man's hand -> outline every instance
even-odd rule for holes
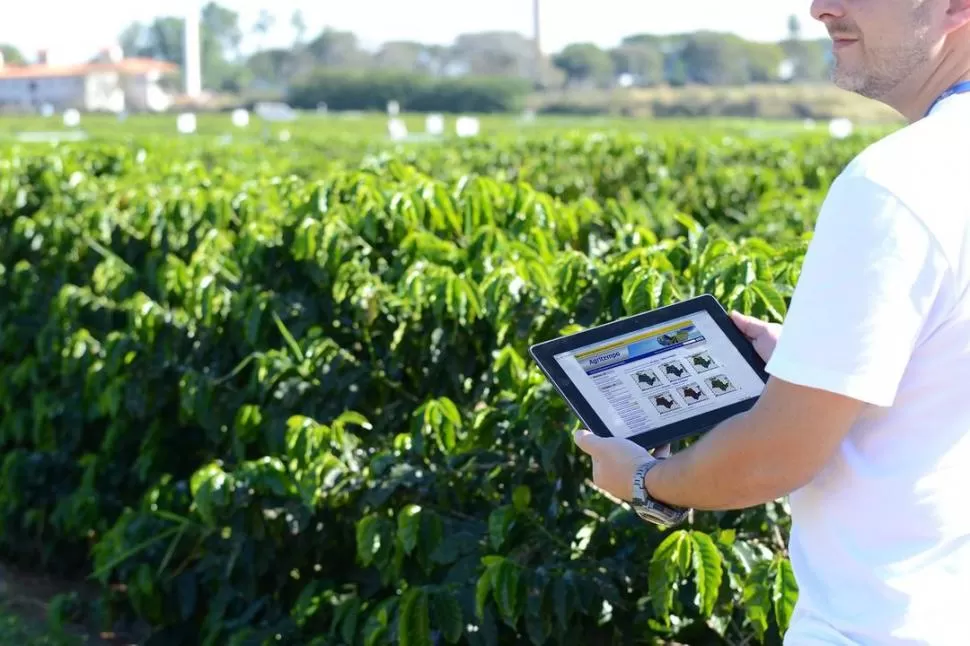
[[[782,329],[780,324],[767,322],[732,310],[729,316],[739,329],[752,343],[759,356],[767,363],[770,359],[780,337]]]
[[[601,437],[585,429],[575,432],[574,438],[578,447],[591,456],[593,482],[599,487],[617,498],[627,502],[631,501],[633,478],[637,468],[641,465],[669,455],[669,444],[654,450],[656,457],[642,447],[627,439],[612,437]]]

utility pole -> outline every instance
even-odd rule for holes
[[[541,86],[542,82],[542,54],[540,42],[541,31],[540,24],[540,0],[533,0],[533,8],[534,52],[534,82],[537,86]]]
[[[184,19],[184,72],[185,94],[194,99],[198,99],[201,93],[202,86],[201,71],[201,46],[200,23],[201,17],[197,3],[192,2],[186,11]]]

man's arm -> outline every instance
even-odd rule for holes
[[[884,188],[861,177],[837,181],[827,200],[808,251],[780,340],[766,369],[772,376],[757,404],[749,411],[724,422],[687,450],[652,469],[644,480],[648,492],[663,502],[702,509],[729,509],[757,505],[783,496],[809,483],[831,458],[866,405],[891,406],[922,328],[927,324],[935,301],[953,282],[944,252],[921,220]]]
[[[936,313],[946,311],[958,288],[944,248],[922,220],[886,189],[864,176],[845,176],[834,182],[819,217],[779,339],[766,369],[771,377],[758,402],[750,411],[721,423],[690,448],[652,468],[643,481],[647,492],[661,502],[701,509],[737,509],[779,498],[809,482],[823,469],[866,405],[891,407],[922,332],[937,322]],[[575,440],[593,459],[595,483],[620,498],[632,495],[634,472],[649,456],[630,440],[580,433]]]
[[[779,498],[809,483],[831,458],[866,405],[891,406],[922,328],[927,324],[934,303],[952,279],[945,255],[922,221],[882,187],[861,177],[837,181],[827,200],[806,257],[779,343],[767,367],[771,378],[757,404],[745,414],[727,420],[687,450],[652,469],[644,480],[648,492],[663,502],[702,509],[743,508]]]
[[[818,473],[846,435],[864,406],[859,400],[825,391],[793,384],[772,377],[756,405],[749,411],[726,420],[689,448],[665,460],[647,473],[644,485],[651,496],[669,504],[703,510],[728,510],[758,505],[784,496],[806,484]]]

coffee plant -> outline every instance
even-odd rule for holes
[[[853,152],[852,144],[813,139],[777,143],[693,138],[575,137],[485,141],[381,153],[364,150],[315,162],[279,147],[210,146],[200,152],[187,142],[85,144],[0,151],[0,555],[9,562],[100,582],[104,593],[94,612],[107,627],[120,618],[141,620],[152,629],[149,644],[300,644],[327,645],[780,643],[798,593],[785,552],[789,514],[784,500],[737,512],[695,513],[683,528],[651,526],[591,486],[589,462],[571,443],[577,420],[531,362],[528,344],[703,293],[711,293],[725,306],[777,321],[783,317],[825,188]]]

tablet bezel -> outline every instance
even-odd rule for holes
[[[588,430],[604,437],[615,437],[553,357],[557,354],[655,326],[705,310],[762,381],[768,383],[766,365],[750,342],[739,330],[720,303],[710,294],[703,294],[692,298],[628,317],[623,318],[582,331],[532,345],[529,350],[536,363]],[[751,409],[761,395],[757,395],[736,403],[667,424],[626,438],[649,450],[683,438],[702,434],[726,419]]]

